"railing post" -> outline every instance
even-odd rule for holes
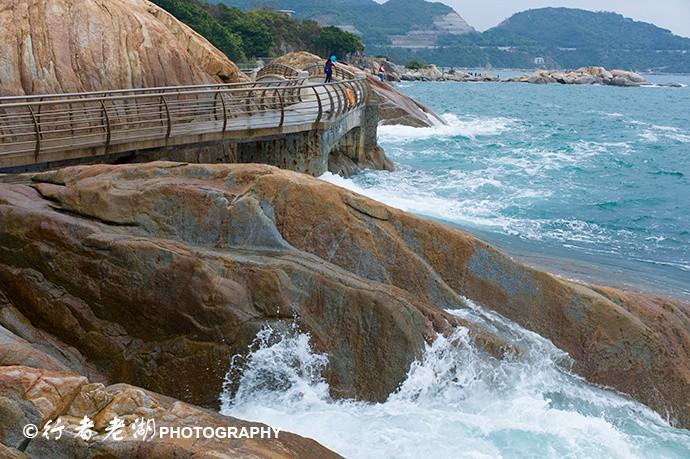
[[[107,109],[105,105],[105,101],[101,98],[100,103],[102,110],[103,117],[105,124],[104,124],[106,132],[106,137],[105,152],[107,155],[111,141],[112,136],[110,118]]]
[[[248,116],[252,116],[251,106],[251,102],[254,96],[253,96],[256,86],[257,88],[257,84],[258,83],[254,82],[251,87],[247,95],[246,107]]]
[[[276,95],[277,95],[279,100],[281,113],[280,114],[280,122],[278,127],[282,127],[284,123],[285,115],[285,110],[283,98],[278,88],[275,89]]]
[[[361,80],[359,82],[360,88],[362,95],[362,104],[366,104],[368,100],[368,88],[366,82],[365,82]]]
[[[223,126],[222,131],[224,135],[227,127],[227,111],[225,102],[222,91],[222,88],[218,87],[216,90],[214,97],[214,102],[213,106],[214,118],[217,120],[216,108],[218,99],[220,99],[223,112]]]
[[[346,104],[344,114],[354,109],[356,104],[355,94],[353,91],[351,84],[353,84],[348,80],[343,82],[345,98],[347,103]],[[354,100],[355,104],[351,104],[350,95],[351,93]]]
[[[336,95],[337,99],[337,107],[332,107],[331,112],[331,117],[338,116],[340,115],[340,111],[342,106],[341,99],[340,88],[338,84],[339,83],[333,83],[332,86]]]
[[[316,86],[312,86],[312,90],[313,89],[317,99],[318,106],[318,110],[317,117],[315,121],[315,125],[316,124],[320,123],[322,117],[323,111],[323,107],[321,99],[317,89]]]
[[[225,101],[225,99],[222,93],[218,93],[220,94],[220,98],[223,110],[223,129],[222,131],[224,135],[227,129],[228,120],[227,115],[227,109]]]
[[[325,85],[323,86],[329,98],[330,108],[329,119],[333,116],[333,112],[335,108],[334,103],[333,95],[332,94],[329,85]]]
[[[38,162],[39,154],[41,146],[41,131],[39,123],[35,113],[33,109],[30,104],[27,106],[33,121],[36,140],[34,156],[35,156],[35,161]]]
[[[338,115],[339,116],[343,115],[346,112],[347,108],[347,95],[345,89],[345,83],[341,82],[339,82],[338,84],[337,82],[339,92],[338,93],[342,98],[339,108]]]
[[[172,122],[169,107],[166,100],[164,95],[160,95],[160,101],[164,107],[166,115],[167,125],[166,138],[166,142],[169,138],[171,133],[172,127]]]

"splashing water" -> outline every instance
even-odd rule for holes
[[[388,125],[380,126],[378,130],[379,140],[386,141],[408,141],[435,138],[448,138],[459,136],[474,139],[479,136],[494,135],[505,132],[518,126],[518,120],[500,117],[485,119],[462,119],[452,113],[448,113],[441,116],[446,124],[439,124],[426,128],[417,128],[399,125]]]
[[[273,402],[307,403],[323,400],[328,397],[328,386],[321,376],[328,363],[327,355],[314,353],[311,348],[309,335],[298,332],[295,324],[289,331],[279,332],[267,325],[261,329],[250,347],[250,352],[245,360],[240,356],[234,356],[224,386],[221,402],[223,406],[228,406],[248,400],[259,398],[267,401],[274,398]],[[234,385],[238,379],[240,385]]]
[[[498,334],[519,349],[518,357],[500,361],[488,355],[474,344],[466,329],[460,327],[449,337],[440,336],[426,348],[422,358],[412,364],[405,380],[386,402],[377,404],[348,400],[332,400],[328,394],[328,386],[320,375],[327,365],[327,357],[312,350],[308,336],[294,329],[282,333],[266,327],[257,338],[241,373],[230,371],[228,388],[222,395],[222,414],[262,422],[312,438],[348,458],[473,458],[554,457],[624,458],[639,457],[687,458],[690,454],[690,432],[672,427],[648,408],[615,392],[594,386],[567,371],[568,357],[548,341],[483,308],[468,302],[469,308],[451,312]],[[229,394],[232,383],[239,388],[234,395]]]

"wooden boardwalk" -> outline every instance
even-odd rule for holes
[[[275,137],[290,133],[322,129],[339,122],[351,112],[363,106],[367,98],[365,82],[358,78],[326,84],[314,84],[303,78],[289,80],[231,84],[158,88],[87,93],[0,98],[0,171],[47,163],[119,153],[226,139],[250,140],[255,137]]]

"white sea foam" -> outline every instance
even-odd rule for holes
[[[649,142],[656,143],[662,138],[673,140],[682,143],[690,143],[690,133],[684,131],[677,127],[661,125],[651,125],[644,123],[640,123],[648,127],[643,132],[638,135],[641,138]]]
[[[499,213],[502,204],[493,200],[484,200],[475,198],[467,199],[454,199],[438,195],[439,186],[443,187],[443,183],[439,183],[434,177],[418,172],[399,170],[393,173],[370,173],[376,176],[377,181],[376,185],[362,186],[351,179],[347,179],[328,172],[318,178],[379,201],[391,206],[405,211],[452,222],[463,222],[483,226],[494,226],[506,227],[510,225],[510,220],[501,217]]]
[[[398,125],[381,125],[378,130],[379,140],[390,143],[402,143],[414,140],[462,137],[473,139],[484,136],[496,136],[519,126],[519,121],[514,119],[501,117],[487,118],[461,118],[452,114],[445,114],[441,116],[447,124],[440,124],[429,127],[413,127]]]
[[[645,407],[614,392],[592,386],[566,371],[567,356],[546,340],[469,301],[468,308],[451,312],[501,336],[521,350],[517,357],[499,361],[485,353],[473,343],[467,329],[459,328],[450,337],[439,336],[426,348],[422,357],[411,365],[405,381],[384,403],[366,403],[349,400],[335,401],[329,397],[327,385],[317,371],[324,370],[326,356],[313,352],[308,336],[296,330],[280,333],[268,327],[262,331],[247,360],[244,372],[234,372],[234,386],[240,388],[234,396],[229,390],[222,393],[222,414],[258,421],[312,438],[349,458],[414,458],[577,457],[604,458],[656,457],[683,458],[690,448],[690,433],[669,427],[660,417]]]
[[[528,240],[541,241],[577,242],[595,244],[610,243],[617,239],[629,237],[629,233],[622,230],[615,232],[605,229],[596,224],[573,219],[523,219],[505,216],[503,212],[506,208],[524,203],[533,203],[549,197],[552,191],[537,188],[517,187],[506,190],[506,184],[491,177],[501,175],[501,171],[478,171],[471,173],[464,171],[449,171],[449,178],[441,178],[418,171],[400,169],[395,172],[368,172],[367,177],[372,180],[364,184],[327,172],[321,179],[405,211],[454,223],[493,229]],[[525,174],[537,174],[536,166],[526,160],[499,158],[496,162],[518,167]],[[494,195],[498,188],[502,193],[500,199]],[[531,166],[536,170],[530,171]]]

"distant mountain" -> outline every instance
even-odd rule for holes
[[[567,8],[541,8],[518,13],[497,26],[483,33],[476,32],[460,15],[447,5],[419,0],[389,0],[382,4],[367,0],[213,0],[246,9],[264,8],[294,11],[295,17],[313,20],[323,25],[334,25],[361,36],[368,54],[388,56],[398,62],[404,63],[413,58],[444,66],[528,68],[542,65],[552,68],[575,68],[592,65],[641,71],[654,70],[673,72],[690,72],[690,38],[679,37],[667,30],[648,23],[636,21],[615,13],[590,11]]]
[[[542,8],[518,13],[492,29],[483,34],[485,39],[498,45],[519,44],[530,43],[547,47],[582,49],[637,50],[659,50],[668,51],[690,49],[690,39],[674,35],[669,31],[648,23],[635,21],[616,13],[608,12],[595,12],[577,9],[563,8]]]
[[[418,0],[391,0],[382,4],[367,0],[213,0],[244,9],[269,8],[279,10],[291,10],[298,18],[314,20],[322,25],[333,25],[362,36],[365,43],[373,45],[418,48],[423,48],[437,45],[440,38],[445,35],[458,35],[475,31],[470,25],[450,7],[441,3]]]
[[[443,65],[456,66],[535,67],[535,61],[553,68],[575,68],[590,65],[646,71],[690,72],[690,39],[678,36],[669,31],[648,23],[635,21],[619,14],[607,12],[595,12],[566,8],[541,8],[518,13],[497,26],[485,32],[442,38],[440,47],[419,51],[378,47],[369,47],[368,52],[387,54],[400,61],[413,58],[422,59]]]

